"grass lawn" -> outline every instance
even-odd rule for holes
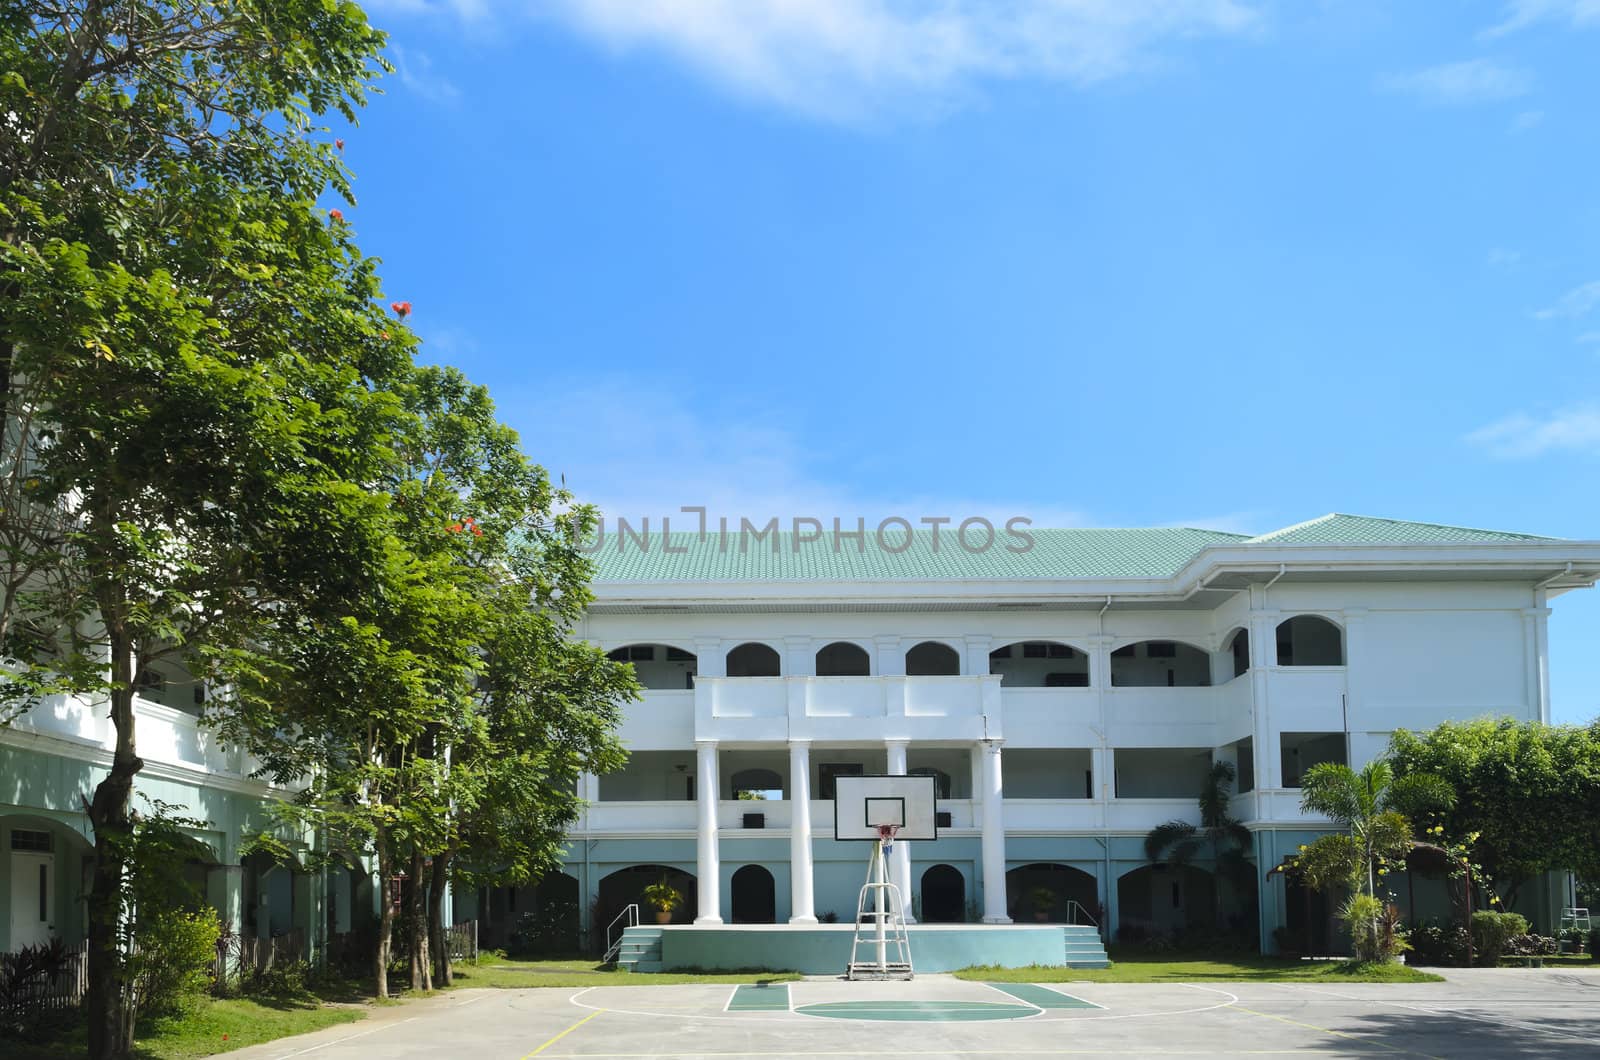
[[[288,999],[225,999],[208,1001],[187,1018],[155,1021],[136,1037],[135,1055],[150,1060],[180,1060],[206,1056],[361,1019],[365,1010],[352,1005],[326,1006],[313,996]],[[86,1046],[84,1029],[75,1027],[71,1032],[54,1037],[48,1043],[17,1045],[7,1042],[0,1049],[9,1060],[56,1060],[84,1055]]]
[[[728,983],[781,982],[797,980],[802,976],[793,972],[693,973],[685,972],[639,973],[617,970],[612,966],[597,964],[593,959],[542,960],[486,957],[478,965],[458,964],[455,970],[455,986],[461,987],[525,988],[534,987],[581,987],[607,985],[651,986],[691,983]]]
[[[1403,965],[1352,964],[1346,961],[1305,961],[1255,956],[1223,957],[1189,957],[1167,954],[1114,953],[1110,969],[1085,969],[1043,966],[1017,969],[986,967],[967,968],[954,973],[957,978],[996,982],[1119,982],[1123,983],[1276,981],[1291,982],[1423,982],[1442,981],[1442,977]]]

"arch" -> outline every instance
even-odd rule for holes
[[[775,882],[771,872],[761,865],[747,864],[734,872],[731,879],[731,919],[733,923],[774,923],[776,919],[776,891]]]
[[[906,773],[910,776],[925,776],[934,778],[936,782],[936,798],[943,799],[952,799],[952,778],[948,773],[935,767],[927,766],[919,766],[907,769]]]
[[[0,896],[0,940],[7,940],[11,950],[57,938],[72,946],[81,941],[86,931],[84,904],[78,899],[88,891],[93,863],[93,846],[72,823],[43,815],[16,813],[0,815],[0,851],[7,853],[0,865],[0,872],[6,873]],[[41,897],[38,891],[25,895],[16,886],[19,859],[41,862],[43,867],[29,869],[29,873],[38,872],[44,899],[42,908],[35,908]]]
[[[1002,676],[1002,683],[1007,687],[1087,687],[1090,682],[1089,655],[1083,649],[1060,641],[1048,640],[1028,640],[1009,643],[991,651],[989,657],[989,673]]]
[[[1278,666],[1344,666],[1343,631],[1338,625],[1321,615],[1304,614],[1288,617],[1275,628]]]
[[[770,646],[757,642],[748,642],[739,645],[729,651],[726,657],[726,672],[728,677],[776,677],[781,675],[781,663],[779,653]]]
[[[580,950],[580,886],[577,877],[556,870],[544,876],[531,888],[533,900],[516,914],[507,943],[508,948],[519,953],[551,955],[560,954],[577,954]]]
[[[929,640],[916,644],[905,653],[907,676],[955,676],[961,673],[960,655],[953,647],[938,641]]]
[[[958,869],[948,864],[937,864],[928,868],[922,875],[919,888],[920,900],[920,921],[927,923],[960,923],[966,920],[966,886],[964,877]]]
[[[684,901],[672,912],[671,923],[692,921],[697,904],[697,880],[692,873],[678,867],[659,864],[639,864],[618,869],[599,879],[593,924],[597,925],[593,945],[604,947],[603,929],[630,904],[639,904],[642,921],[649,924],[654,918],[654,910],[642,901],[644,889],[663,879],[680,892]]]
[[[1225,650],[1231,658],[1231,667],[1232,677],[1239,677],[1250,670],[1250,649],[1248,628],[1238,627],[1225,641]]]
[[[1128,643],[1111,652],[1111,685],[1121,687],[1199,687],[1210,685],[1210,654],[1203,649],[1183,641],[1154,639]]]
[[[1098,885],[1095,876],[1081,869],[1060,863],[1034,863],[1010,869],[1006,874],[1007,908],[1014,921],[1034,920],[1044,922],[1080,922],[1071,903],[1075,902],[1091,917],[1099,921]]]
[[[1119,923],[1116,936],[1123,941],[1135,941],[1150,937],[1171,937],[1191,928],[1208,928],[1215,921],[1216,899],[1216,881],[1212,873],[1193,865],[1173,866],[1162,863],[1137,867],[1122,874],[1117,881]]]
[[[697,658],[694,653],[673,645],[660,642],[640,642],[625,644],[608,650],[607,657],[614,662],[630,663],[634,668],[636,678],[647,690],[679,690],[692,688],[697,671]]]
[[[871,676],[871,661],[869,653],[860,645],[846,641],[838,641],[827,644],[817,651],[815,658],[816,676],[841,676],[846,677]]]
[[[731,794],[732,799],[782,799],[784,791],[783,778],[773,770],[761,768],[748,768],[733,773],[730,778]]]

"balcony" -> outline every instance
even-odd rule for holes
[[[167,766],[236,779],[244,779],[257,764],[237,748],[225,749],[195,715],[135,696],[134,705],[136,739],[139,756],[151,765]],[[103,701],[92,702],[82,697],[59,695],[48,697],[12,724],[13,731],[59,740],[108,755],[115,749],[115,734]]]
[[[999,677],[972,676],[788,677],[699,677],[696,683],[694,737],[731,742],[764,742],[794,739],[846,741],[887,736],[918,740],[974,740],[999,735]]]

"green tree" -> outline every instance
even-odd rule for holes
[[[1203,853],[1209,853],[1219,879],[1225,879],[1242,894],[1254,886],[1254,868],[1247,855],[1252,848],[1252,838],[1248,829],[1230,814],[1231,787],[1236,777],[1234,764],[1219,760],[1212,764],[1198,798],[1200,825],[1181,820],[1168,821],[1151,830],[1145,838],[1145,853],[1152,862],[1165,862],[1175,867],[1190,864]],[[1219,928],[1223,924],[1221,888],[1214,889],[1214,921]]]
[[[1446,723],[1424,732],[1397,731],[1391,739],[1390,758],[1398,775],[1428,774],[1445,778],[1459,797],[1442,822],[1450,835],[1479,834],[1472,855],[1481,862],[1484,874],[1507,885],[1512,898],[1521,884],[1547,871],[1575,871],[1581,878],[1600,879],[1600,719],[1586,726],[1563,726],[1490,718]]]
[[[1376,896],[1380,862],[1402,861],[1414,843],[1411,817],[1448,808],[1456,795],[1446,782],[1435,776],[1420,773],[1397,779],[1387,761],[1374,760],[1358,771],[1340,763],[1324,762],[1313,766],[1302,776],[1302,809],[1322,815],[1348,831],[1320,837],[1301,851],[1296,863],[1309,885],[1319,890],[1342,884],[1357,888],[1367,895]]]
[[[96,1058],[128,1055],[133,1029],[121,949],[132,786],[139,769],[133,700],[139,672],[164,653],[177,653],[208,678],[247,664],[253,632],[274,606],[275,568],[301,551],[338,551],[306,534],[346,504],[340,484],[367,476],[392,403],[382,396],[386,380],[408,361],[409,341],[387,329],[375,305],[376,279],[341,223],[330,224],[313,202],[325,188],[347,189],[347,173],[313,123],[330,108],[349,116],[377,70],[382,39],[353,4],[311,0],[234,0],[224,3],[12,0],[0,12],[0,390],[7,443],[20,453],[0,515],[8,581],[0,616],[13,708],[58,688],[104,697],[115,734],[112,762],[87,805],[97,846],[89,913],[89,1052]]]

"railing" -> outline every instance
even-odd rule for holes
[[[1067,913],[1068,921],[1074,925],[1085,923],[1090,926],[1099,927],[1098,920],[1090,914],[1077,900],[1067,899]],[[1082,921],[1078,920],[1081,915]]]
[[[614,963],[619,953],[625,931],[628,927],[638,926],[639,921],[639,908],[637,904],[629,904],[607,925],[606,932],[607,947],[602,962],[607,964]],[[623,926],[623,932],[617,932],[613,942],[613,933],[618,924],[624,920],[628,921]]]
[[[449,955],[452,960],[475,960],[479,954],[478,941],[478,920],[473,920],[445,927],[446,943]]]

